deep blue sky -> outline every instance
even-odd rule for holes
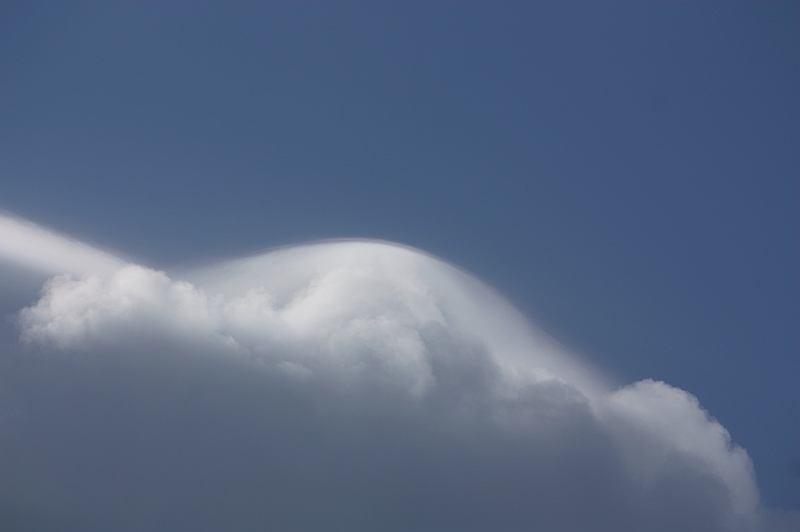
[[[800,40],[798,3],[329,3],[57,3],[3,2],[0,6],[0,208],[163,267],[313,239],[351,236],[387,239],[413,245],[450,260],[496,286],[555,337],[625,383],[650,376],[692,392],[750,453],[767,504],[798,509],[798,408],[798,176],[800,172]]]

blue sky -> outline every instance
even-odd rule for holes
[[[797,3],[354,3],[3,3],[0,10],[0,209],[160,268],[175,268],[310,240],[345,237],[383,239],[413,246],[450,261],[495,287],[549,334],[622,385],[649,377],[692,392],[752,458],[763,500],[771,506],[798,510],[798,229],[800,14]]]

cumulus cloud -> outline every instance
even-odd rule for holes
[[[463,271],[416,250],[383,242],[338,241],[285,248],[192,270],[165,272],[129,263],[105,271],[94,267],[49,279],[37,299],[17,314],[17,338],[6,337],[0,371],[0,513],[7,522],[38,528],[191,530],[248,529],[315,530],[670,530],[747,531],[764,529],[752,465],[747,455],[689,393],[650,379],[615,389],[580,360],[564,352],[493,291]]]

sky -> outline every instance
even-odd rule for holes
[[[799,508],[798,230],[800,9],[796,3],[361,3],[3,2],[0,13],[0,306],[8,317],[2,333],[0,514],[21,528],[98,527],[127,520],[131,527],[176,529],[243,518],[242,527],[269,524],[307,530],[324,521],[349,529],[451,529],[531,526],[519,499],[550,512],[541,528],[580,529],[573,505],[614,531],[654,525],[672,516],[683,529],[724,530],[745,514],[780,521]],[[663,470],[646,473],[640,467],[656,449],[669,449]],[[287,248],[283,246],[342,238],[356,240]],[[322,521],[296,516],[315,506]],[[706,434],[688,444],[672,434]],[[109,509],[94,519],[92,501]],[[644,481],[652,499],[637,500]]]

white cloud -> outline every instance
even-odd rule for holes
[[[57,234],[22,219],[0,212],[0,260],[7,261],[51,275],[69,273],[78,275],[90,272],[106,274],[113,272],[125,263],[119,258],[78,241]]]
[[[0,496],[25,519],[25,512],[79,512],[95,528],[130,516],[133,529],[268,528],[378,530],[759,530],[758,494],[749,457],[688,393],[659,382],[644,381],[616,390],[534,328],[496,293],[467,274],[416,250],[379,242],[343,241],[293,247],[171,275],[129,263],[109,273],[92,269],[48,280],[39,300],[19,313],[20,334],[29,351],[6,356],[4,386],[29,412],[4,423],[0,456],[18,455],[18,460],[0,459]],[[95,522],[90,516],[99,499],[105,507]]]

